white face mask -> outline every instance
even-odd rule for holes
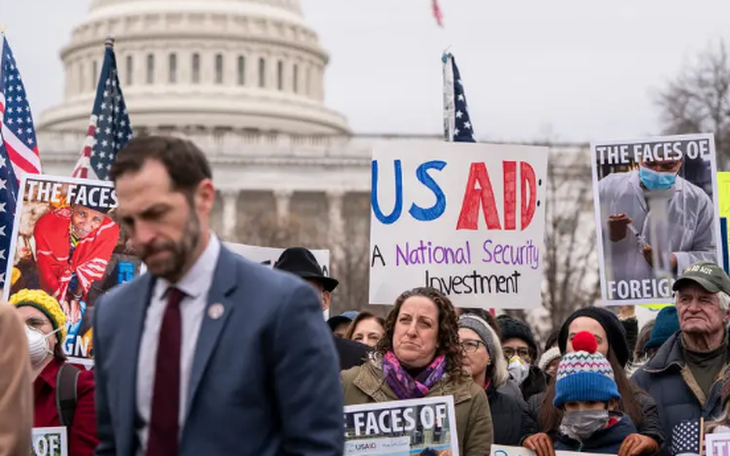
[[[53,352],[49,348],[47,340],[50,336],[61,330],[63,328],[59,328],[48,334],[45,334],[41,331],[35,328],[30,327],[26,325],[26,335],[28,340],[28,344],[31,366],[35,369],[42,365],[48,355],[53,355]]]
[[[519,385],[521,385],[529,375],[529,364],[516,355],[509,359],[508,364],[508,371],[510,378],[514,381]]]

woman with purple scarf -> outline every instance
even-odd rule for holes
[[[484,389],[478,386],[462,367],[463,354],[458,335],[457,315],[449,299],[434,288],[415,288],[400,295],[385,322],[385,334],[376,347],[372,359],[362,365],[343,372],[342,377],[345,405],[351,405],[453,395],[454,399],[459,448],[461,456],[488,456],[493,439],[493,432],[490,409]]]

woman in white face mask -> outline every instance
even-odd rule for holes
[[[24,289],[10,297],[10,303],[16,307],[16,311],[26,326],[25,332],[28,340],[28,347],[32,372],[34,396],[34,427],[49,427],[66,426],[69,446],[68,454],[83,456],[92,456],[97,443],[94,395],[94,381],[92,372],[79,369],[67,363],[63,348],[63,343],[66,337],[66,318],[58,302],[42,290],[30,290]]]

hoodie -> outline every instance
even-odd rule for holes
[[[555,450],[595,453],[612,454],[617,454],[624,440],[630,435],[638,432],[630,417],[622,412],[612,412],[609,426],[598,430],[592,435],[586,441],[582,443],[563,434],[559,433],[554,444]]]

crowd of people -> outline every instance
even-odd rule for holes
[[[699,439],[686,439],[681,430],[700,421],[705,432],[730,432],[730,376],[727,325],[730,318],[730,279],[720,266],[710,263],[693,264],[674,282],[675,304],[660,311],[655,320],[641,329],[629,305],[617,312],[597,307],[578,309],[539,347],[530,325],[516,318],[471,308],[455,308],[449,298],[434,288],[404,289],[385,319],[369,312],[347,312],[322,321],[339,281],[324,275],[311,251],[297,247],[287,249],[271,269],[250,262],[229,251],[208,227],[216,192],[206,157],[194,144],[180,138],[149,136],[132,140],[120,154],[111,172],[119,200],[118,217],[149,272],[105,294],[95,303],[93,339],[95,366],[89,371],[69,364],[62,348],[68,326],[65,311],[52,296],[41,290],[20,290],[0,310],[0,456],[29,454],[31,427],[67,426],[69,456],[112,455],[341,455],[344,447],[343,406],[453,395],[459,452],[463,456],[488,456],[492,444],[523,446],[542,456],[554,456],[556,449],[623,456],[701,454]]]

